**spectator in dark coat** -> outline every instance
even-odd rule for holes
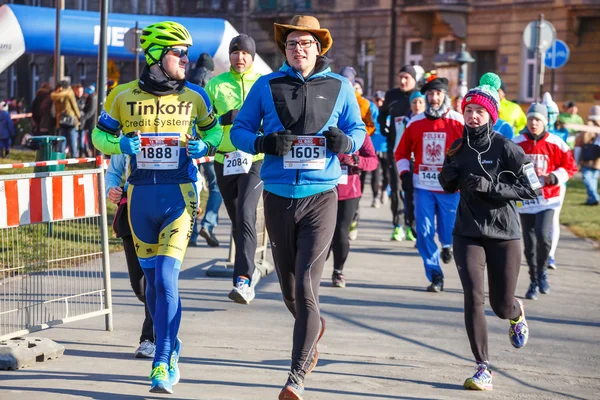
[[[15,136],[15,130],[13,122],[10,115],[8,111],[8,104],[3,101],[0,104],[0,158],[4,158],[8,156],[10,148],[11,142]]]
[[[186,79],[190,82],[204,87],[209,80],[213,77],[214,63],[210,55],[206,53],[202,53],[197,60],[196,67],[188,71]]]
[[[34,126],[33,135],[41,135],[42,121],[44,119],[46,120],[45,133],[48,129],[47,122],[49,115],[44,114],[51,112],[43,107],[45,101],[49,101],[50,106],[51,104],[50,94],[51,92],[51,87],[49,83],[45,83],[37,90],[36,95],[31,105],[32,119]]]

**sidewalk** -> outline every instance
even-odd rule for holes
[[[494,391],[485,394],[463,391],[462,382],[475,371],[463,321],[462,289],[453,263],[445,267],[445,290],[442,294],[425,293],[426,281],[421,260],[412,242],[390,243],[391,216],[388,206],[377,209],[370,208],[371,200],[368,195],[362,201],[359,239],[353,243],[346,271],[348,288],[331,288],[331,262],[326,268],[321,286],[321,306],[328,328],[319,346],[320,358],[318,366],[306,381],[305,400],[378,399],[600,399],[600,253],[588,243],[564,230],[557,256],[559,269],[550,273],[552,292],[536,301],[524,301],[531,335],[526,348],[516,350],[508,342],[508,323],[495,317],[488,306],[490,353],[494,374]],[[144,310],[130,289],[123,253],[111,256],[115,331],[105,332],[103,317],[60,326],[33,335],[52,339],[66,346],[65,356],[19,371],[0,371],[0,400],[59,399],[86,398],[117,400],[139,399],[274,400],[286,379],[289,366],[293,320],[282,302],[275,273],[263,279],[258,286],[257,297],[249,307],[235,304],[226,297],[233,283],[225,279],[206,278],[203,270],[215,260],[227,258],[227,247],[215,249],[205,247],[189,249],[180,278],[180,289],[184,310],[180,335],[183,345],[180,363],[182,378],[173,395],[155,395],[148,393],[151,360],[134,359]],[[516,295],[523,297],[528,285],[527,269],[523,266]],[[218,227],[217,235],[222,244],[227,244],[229,224]]]

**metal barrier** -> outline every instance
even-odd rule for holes
[[[104,315],[106,330],[112,331],[112,308],[110,274],[107,217],[105,199],[104,166],[101,158],[90,158],[0,165],[0,169],[95,162],[95,168],[72,171],[0,175],[0,340],[5,340],[60,324],[97,316]]]

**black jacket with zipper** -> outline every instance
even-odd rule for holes
[[[522,174],[523,165],[528,162],[523,151],[519,146],[492,130],[477,137],[468,136],[466,126],[462,138],[454,142],[449,152],[460,146],[459,150],[452,156],[446,156],[442,171],[438,176],[439,182],[446,192],[453,193],[459,190],[461,195],[453,234],[466,237],[505,240],[521,239],[521,231],[515,201],[536,198],[538,194],[529,184]],[[493,179],[488,192],[469,192],[466,181],[470,174],[483,177],[487,180]],[[453,169],[449,164],[456,161],[457,167]],[[487,151],[488,146],[491,139],[491,145]],[[482,153],[479,157],[477,152]]]

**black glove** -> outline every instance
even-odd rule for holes
[[[545,186],[550,186],[559,184],[558,183],[558,179],[555,174],[551,173],[550,174],[544,177]]]
[[[290,130],[284,130],[286,131],[281,131],[262,136],[257,137],[254,144],[256,153],[263,153],[278,156],[283,156],[291,150],[293,142],[298,139],[296,135],[292,135]]]
[[[238,109],[233,109],[222,115],[219,119],[220,124],[223,126],[232,125],[239,111]]]
[[[348,153],[352,148],[352,142],[350,138],[341,130],[336,127],[330,126],[328,130],[323,132],[323,135],[326,139],[326,145],[329,150],[335,153]]]
[[[473,192],[488,193],[491,187],[491,182],[483,177],[471,174],[466,178],[465,183],[469,192]]]
[[[447,182],[451,182],[458,178],[458,165],[456,161],[451,161],[453,162],[446,163],[443,165],[441,173],[442,173],[443,179]]]
[[[411,192],[413,189],[413,178],[411,173],[407,172],[404,172],[400,177],[402,183],[401,184],[402,190],[405,192]]]

